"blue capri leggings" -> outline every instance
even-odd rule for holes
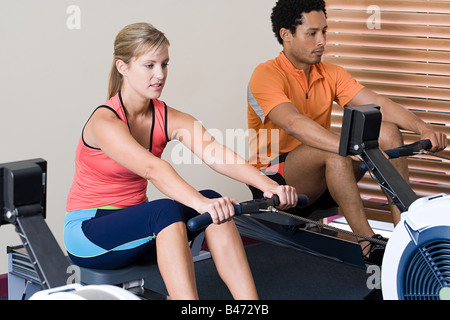
[[[116,269],[138,261],[150,261],[156,259],[156,237],[161,230],[176,222],[182,221],[186,222],[198,214],[195,210],[168,198],[143,203],[126,209],[90,209],[68,212],[65,218],[64,241],[69,256],[74,263],[82,267],[104,269]],[[212,198],[221,197],[216,191],[208,190],[200,191],[205,197]],[[199,232],[188,232],[188,241],[192,240]]]

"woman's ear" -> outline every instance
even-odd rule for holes
[[[126,63],[121,60],[117,60],[116,63],[116,67],[119,73],[123,75],[121,76],[126,76],[128,68],[128,65]]]

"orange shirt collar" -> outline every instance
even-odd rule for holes
[[[304,71],[302,70],[296,69],[294,66],[285,55],[284,52],[280,52],[279,57],[278,55],[277,59],[284,69],[295,75],[301,77],[305,82],[306,80],[306,76]],[[310,72],[310,84],[319,79],[323,78],[323,69],[321,63],[311,65]]]

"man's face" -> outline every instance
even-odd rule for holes
[[[303,13],[302,24],[297,26],[296,33],[292,34],[289,30],[284,30],[285,34],[283,38],[284,42],[284,50],[286,54],[297,69],[304,69],[308,66],[320,62],[323,54],[326,42],[327,23],[325,15],[323,11],[314,11],[307,13]]]

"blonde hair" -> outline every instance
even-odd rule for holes
[[[109,78],[108,95],[108,99],[112,97],[118,93],[122,86],[123,78],[116,66],[116,63],[119,59],[128,64],[132,58],[136,58],[145,53],[151,50],[157,51],[161,48],[169,46],[170,44],[168,40],[162,32],[158,30],[148,23],[136,23],[127,26],[122,29],[115,38],[114,47],[114,58],[112,64]]]

